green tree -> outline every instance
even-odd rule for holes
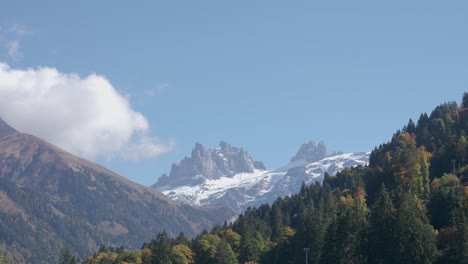
[[[237,264],[238,262],[236,256],[229,243],[223,239],[220,242],[217,246],[215,255],[214,256],[214,262],[212,263],[223,264]]]
[[[393,203],[387,190],[384,185],[381,188],[377,199],[371,208],[369,223],[369,263],[384,264],[388,264],[397,263],[395,256],[396,249],[395,246],[395,236],[394,232],[396,211],[393,205]]]
[[[441,253],[438,259],[437,263],[468,263],[468,229],[467,212],[464,205],[466,197],[468,199],[468,186],[463,188],[463,192],[451,190],[450,193],[452,210],[450,212],[449,223],[449,227],[440,228],[437,237],[438,247]]]
[[[282,234],[278,243],[274,250],[273,256],[271,257],[271,261],[269,261],[269,263],[280,264],[293,264],[294,262],[294,242],[295,230],[288,226],[283,229],[283,230]]]
[[[416,126],[411,118],[410,120],[409,118],[409,121],[406,127],[406,132],[410,133],[411,134],[417,133],[416,132]]]
[[[323,212],[319,209],[311,207],[306,209],[302,218],[299,226],[297,230],[295,239],[296,243],[296,251],[295,258],[296,262],[304,259],[304,248],[310,248],[310,251],[308,253],[308,263],[314,264],[319,262],[320,257],[324,241],[324,237],[326,228],[326,221],[323,216]]]
[[[464,92],[461,106],[463,108],[468,108],[468,92]]]
[[[202,236],[195,241],[195,243],[196,263],[201,264],[207,264],[214,263],[214,257],[216,253],[217,247],[221,240],[217,235],[211,234],[203,234]]]
[[[276,242],[277,241],[278,241],[281,236],[284,227],[283,220],[283,212],[281,206],[283,200],[280,198],[273,204],[272,211],[273,214],[272,219],[272,225],[271,223],[272,229],[272,240]]]
[[[235,232],[230,228],[225,227],[227,228],[219,233],[220,238],[221,238],[227,242],[231,247],[234,252],[238,251],[239,250],[241,237],[238,233]]]
[[[259,262],[261,256],[263,252],[262,244],[263,244],[262,238],[258,233],[251,231],[250,232],[243,234],[242,233],[239,254],[239,261],[240,263],[244,263],[250,261]]]
[[[175,238],[174,243],[175,244],[182,244],[188,246],[190,245],[190,239],[188,237],[187,238],[183,232],[180,232],[178,236]]]
[[[392,156],[391,163],[391,174],[388,175],[396,180],[396,186],[405,190],[411,190],[420,197],[424,198],[429,195],[429,183],[430,165],[429,160],[431,156],[424,146],[417,148],[416,145],[416,135],[405,132],[396,136],[392,141],[392,149],[388,153]]]
[[[150,245],[150,249],[152,253],[151,263],[154,264],[172,264],[171,259],[172,253],[171,242],[166,232],[164,230],[163,232],[158,234],[155,240],[152,241]]]
[[[142,263],[141,255],[142,251],[124,251],[119,254],[117,262],[128,263]]]
[[[365,193],[362,188],[358,188],[353,195],[342,196],[337,204],[336,215],[332,219],[325,236],[325,243],[321,263],[367,263],[367,230],[368,226],[367,217],[368,211],[365,199]]]
[[[171,259],[173,264],[191,264],[195,263],[194,260],[194,254],[192,250],[187,246],[183,244],[178,244],[172,247],[172,255]]]
[[[420,264],[427,263],[432,263],[437,254],[437,250],[435,240],[435,233],[433,228],[428,222],[421,204],[416,200],[411,192],[398,192],[397,199],[397,206],[394,229],[393,229],[396,240],[393,245],[396,246],[397,251],[395,253],[396,263]]]
[[[449,226],[451,217],[454,211],[459,205],[459,197],[457,189],[460,183],[459,179],[455,176],[450,174],[445,174],[442,178],[438,179],[439,178],[434,179],[431,184],[431,195],[427,204],[427,209],[429,213],[431,222],[434,228],[438,229]]]
[[[77,260],[71,251],[66,247],[65,247],[63,248],[62,248],[59,259],[59,264],[74,264],[78,261]]]

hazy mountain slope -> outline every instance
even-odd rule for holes
[[[10,251],[17,252],[29,263],[49,263],[54,262],[61,247],[65,245],[83,257],[96,250],[98,244],[112,244],[132,248],[139,247],[142,240],[150,240],[160,231],[165,230],[173,235],[181,231],[189,235],[193,235],[202,230],[222,221],[224,217],[217,219],[215,215],[229,215],[228,210],[220,209],[222,213],[216,213],[217,208],[211,208],[209,212],[195,209],[185,205],[178,205],[156,190],[132,182],[96,164],[74,156],[36,137],[18,132],[0,120],[0,237]]]

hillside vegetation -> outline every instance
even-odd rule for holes
[[[57,263],[60,249],[66,247],[75,255],[84,257],[96,251],[100,244],[113,245],[120,245],[133,249],[139,248],[143,240],[149,240],[164,230],[175,236],[181,231],[193,237],[204,229],[223,222],[229,211],[221,208],[196,209],[187,205],[177,204],[156,190],[139,185],[96,164],[72,155],[36,137],[18,132],[0,119],[0,253],[7,262],[20,263]]]
[[[454,102],[443,104],[435,108],[430,115],[422,114],[416,124],[411,120],[386,143],[375,148],[370,156],[370,165],[345,169],[334,176],[326,175],[323,184],[304,185],[299,193],[290,197],[280,198],[271,205],[263,205],[257,208],[250,208],[233,223],[223,225],[201,233],[194,240],[189,240],[183,234],[171,239],[166,232],[159,233],[157,237],[137,251],[126,251],[122,248],[111,248],[103,247],[96,253],[88,258],[85,263],[249,263],[303,263],[305,259],[304,248],[310,248],[307,263],[468,263],[468,136],[468,94],[465,92],[461,106]],[[62,254],[63,263],[74,263],[74,258],[63,258],[68,254]]]

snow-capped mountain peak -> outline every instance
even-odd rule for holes
[[[200,143],[196,143],[193,149],[190,157],[186,157],[178,164],[173,164],[169,175],[163,174],[153,186],[155,188],[171,188],[179,186],[188,185],[192,186],[201,184],[208,180],[215,180],[224,177],[231,177],[239,173],[251,173],[257,170],[265,170],[265,166],[261,162],[255,161],[249,156],[248,152],[241,148],[234,147],[223,141],[221,141],[218,148],[212,149],[205,149]]]
[[[327,155],[325,146],[322,141],[317,145],[312,141],[303,145],[288,165],[274,170],[265,170],[264,164],[257,165],[245,150],[233,147],[225,142],[221,142],[219,147],[213,150],[205,151],[205,162],[214,166],[212,171],[205,169],[211,167],[205,164],[204,170],[196,170],[198,167],[191,163],[197,158],[192,150],[192,157],[186,158],[179,164],[173,166],[169,176],[163,175],[153,187],[161,191],[173,199],[178,201],[196,206],[207,205],[223,205],[229,207],[237,213],[242,213],[247,207],[256,206],[265,203],[271,203],[279,197],[290,195],[299,191],[303,182],[310,184],[317,181],[322,182],[325,171],[331,175],[347,167],[367,165],[370,153],[356,153],[336,154],[331,156]],[[180,171],[186,172],[185,176],[181,175]],[[216,175],[212,172],[223,172]],[[194,146],[201,150],[202,146]],[[213,173],[208,175],[202,173]]]

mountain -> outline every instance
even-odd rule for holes
[[[181,238],[171,239],[163,232],[149,243],[145,243],[140,251],[117,252],[111,248],[94,255],[88,263],[100,263],[133,255],[132,263],[151,263],[144,259],[159,260],[171,260],[175,263],[264,263],[272,264],[295,263],[333,263],[441,263],[466,264],[468,259],[468,141],[466,136],[468,129],[468,93],[464,93],[462,105],[458,106],[455,102],[445,103],[435,108],[430,115],[423,113],[415,124],[412,119],[387,142],[380,145],[371,152],[368,165],[343,169],[335,175],[324,177],[323,182],[301,187],[299,192],[283,199],[277,199],[270,205],[265,204],[247,210],[230,224],[214,227],[211,231],[202,233],[191,241]],[[328,158],[332,164],[338,155]]]
[[[328,156],[326,147],[323,141],[319,142],[317,146],[314,141],[309,141],[301,146],[294,157],[290,159],[292,163],[293,162],[297,160],[305,160],[310,163],[321,160],[327,157]]]
[[[62,247],[67,247],[73,252],[83,257],[96,250],[100,244],[122,246],[130,248],[140,247],[141,240],[149,240],[162,230],[174,235],[182,231],[191,237],[200,231],[224,220],[216,215],[229,215],[229,210],[213,207],[202,210],[175,203],[157,190],[137,184],[101,166],[70,154],[51,144],[34,136],[18,132],[0,118],[0,242],[16,263],[52,263],[57,261],[58,253]]]
[[[325,171],[331,175],[344,168],[368,164],[369,153],[349,153],[345,154],[337,153],[328,156],[325,145],[322,141],[317,145],[312,141],[302,145],[288,165],[274,170],[266,170],[262,163],[253,161],[246,151],[231,146],[225,142],[221,142],[218,148],[211,150],[205,150],[201,144],[197,143],[193,149],[191,157],[186,157],[178,164],[173,165],[170,174],[161,176],[156,184],[151,186],[177,201],[195,206],[220,205],[225,206],[240,214],[248,207],[258,206],[263,203],[271,203],[279,197],[290,195],[299,191],[303,182],[310,184],[316,181],[322,182]]]
[[[239,175],[254,175],[267,170],[262,162],[254,161],[250,156],[247,151],[232,146],[225,142],[221,141],[218,148],[212,149],[205,149],[201,144],[196,143],[190,157],[186,157],[178,164],[173,164],[169,176],[164,173],[152,187],[159,190],[163,190],[172,198],[180,202],[196,206],[216,205],[217,204],[225,205],[230,202],[229,197],[239,195],[233,192],[229,192],[226,197],[217,196],[205,197],[206,195],[211,196],[213,191],[217,191],[216,183],[223,183],[227,180],[231,182],[237,183]],[[232,206],[227,206],[238,212],[237,201],[232,201]],[[223,199],[227,199],[225,203],[221,202],[210,202],[213,200]],[[243,199],[243,195],[239,193],[240,197],[233,197],[234,200]],[[202,201],[208,198],[211,199],[210,201]]]
[[[225,177],[231,177],[240,172],[251,173],[257,170],[265,170],[265,166],[261,162],[255,161],[251,158],[245,150],[236,148],[224,142],[220,142],[219,148],[211,150],[206,150],[201,144],[197,143],[192,151],[191,157],[186,157],[178,164],[173,164],[169,176],[163,174],[152,187],[159,188],[164,186],[171,187],[175,187],[188,184],[192,186],[201,184],[209,180],[216,180]]]

